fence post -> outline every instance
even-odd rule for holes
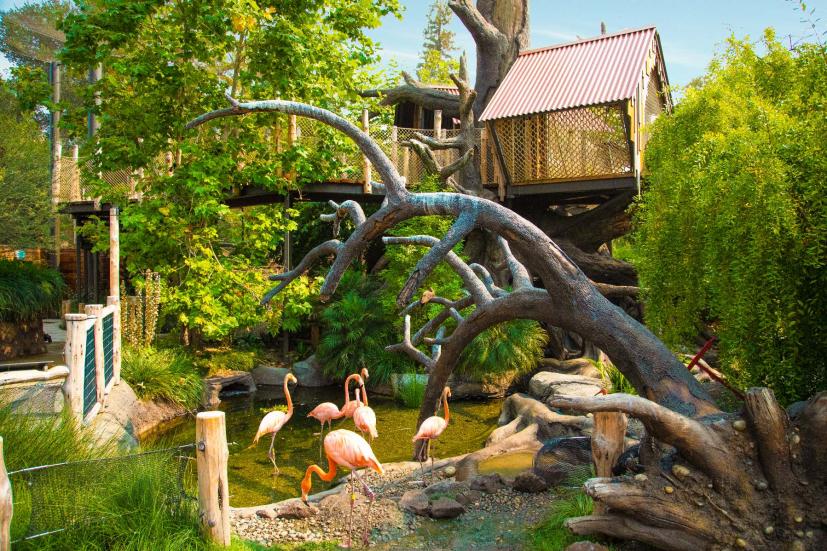
[[[440,140],[442,137],[442,110],[434,110],[433,134],[434,140]],[[436,150],[434,153],[435,157],[440,163],[444,162],[444,155],[442,151]]]
[[[13,514],[13,500],[11,484],[7,473],[4,461],[3,439],[0,435],[0,551],[10,551],[10,527]]]
[[[595,466],[596,477],[611,477],[613,468],[617,460],[624,451],[625,437],[627,425],[627,418],[625,414],[617,412],[595,412],[594,417],[594,429],[591,441],[592,455]],[[595,500],[593,514],[601,514],[606,512],[605,504]]]
[[[103,305],[99,304],[91,304],[85,306],[85,312],[89,318],[94,317],[95,352],[94,350],[95,363],[96,385],[96,393],[97,401],[102,404],[106,385],[105,380],[103,342],[103,330],[101,312]]]
[[[371,181],[372,177],[371,171],[372,173],[371,165],[367,157],[368,156],[363,156],[364,177],[363,186],[363,192],[369,195],[372,191]],[[362,109],[362,116],[361,120],[362,126],[362,130],[367,134],[369,134],[369,112],[367,108]]]
[[[230,545],[229,501],[227,471],[228,452],[224,412],[219,411],[199,412],[196,418],[196,435],[199,513],[206,537],[220,546],[226,547]]]
[[[398,148],[398,130],[395,125],[391,127],[390,140],[390,150],[391,160],[393,164],[401,174],[402,171],[399,169]]]
[[[121,308],[120,295],[107,297],[107,305],[113,305],[117,307],[113,313],[113,348],[112,352],[113,370],[113,384],[117,385],[120,381],[121,363],[121,353],[122,347],[121,338]]]
[[[298,136],[297,123],[297,115],[288,115],[288,147],[291,148],[295,146],[297,141]],[[295,181],[296,175],[295,170],[292,168],[287,177],[291,182]]]
[[[64,359],[69,369],[69,374],[64,384],[64,392],[72,413],[79,420],[83,420],[83,397],[84,367],[86,336],[86,326],[87,314],[65,314],[66,326],[66,341],[64,351]]]

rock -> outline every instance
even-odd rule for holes
[[[290,500],[279,505],[275,511],[275,515],[277,518],[290,519],[304,519],[318,514],[318,508],[305,504],[299,500]]]
[[[275,512],[273,511],[268,510],[264,509],[261,509],[256,511],[256,516],[270,520],[276,518]]]
[[[430,503],[430,517],[437,519],[448,519],[455,518],[465,512],[465,508],[462,504],[455,500],[447,497],[441,497]]]
[[[456,468],[452,465],[448,465],[450,466],[445,467],[443,471],[444,476],[449,477],[454,477],[456,473]]]
[[[529,493],[537,493],[545,491],[548,487],[544,479],[532,472],[523,472],[516,476],[512,487],[517,491]]]
[[[600,378],[600,373],[593,362],[586,358],[580,358],[565,360],[559,360],[552,358],[544,358],[540,360],[541,370],[573,375],[577,375],[595,378]]]
[[[552,410],[543,402],[525,394],[517,393],[511,395],[503,402],[501,414],[498,423],[502,425],[506,425],[519,416],[524,420],[522,426],[526,427],[536,423],[543,425],[542,438],[586,434],[590,434],[594,424],[592,419],[585,416],[576,416],[559,414]]]
[[[485,445],[487,447],[496,444],[518,432],[523,427],[523,419],[522,415],[517,415],[513,420],[499,427],[492,432],[487,439]]]
[[[576,375],[547,372],[540,372],[533,376],[529,383],[529,394],[538,400],[545,401],[559,395],[583,397],[593,397],[603,390],[605,385],[601,379]]]
[[[453,374],[449,378],[447,384],[451,387],[453,399],[477,399],[496,398],[503,397],[519,375],[516,371],[509,371],[509,372],[494,374],[485,374],[477,379],[472,379]]]
[[[316,388],[334,385],[334,381],[325,375],[321,365],[314,354],[303,360],[293,364],[292,370],[298,381],[298,386]]]
[[[162,424],[187,414],[187,410],[184,406],[167,402],[157,402],[142,400],[136,400],[131,408],[129,416],[133,435],[139,440]],[[125,384],[122,380],[121,385]]]
[[[432,502],[435,498],[446,496],[456,500],[462,504],[467,505],[480,498],[479,492],[471,489],[468,483],[451,480],[442,480],[431,485],[424,489],[425,494]]]
[[[214,408],[220,403],[220,399],[222,395],[233,394],[253,394],[256,390],[256,385],[251,374],[248,372],[234,371],[224,375],[212,377],[204,380],[205,389],[204,402],[206,406]]]
[[[600,544],[588,541],[579,541],[581,542],[576,542],[566,547],[564,551],[609,551],[608,548]]]
[[[287,368],[261,365],[254,368],[250,373],[256,385],[273,386],[282,385],[285,377],[291,371]]]
[[[430,505],[428,497],[423,490],[414,489],[404,493],[398,504],[399,508],[405,511],[422,516],[429,516]]]
[[[488,493],[493,493],[505,487],[505,482],[499,473],[494,473],[487,475],[478,475],[471,480],[470,487],[472,490],[476,490]]]

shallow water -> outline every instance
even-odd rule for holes
[[[300,482],[306,468],[313,463],[319,463],[319,423],[306,415],[319,403],[330,401],[342,406],[344,390],[333,388],[316,389],[298,388],[293,391],[294,415],[287,425],[276,435],[275,452],[281,475],[273,477],[273,468],[266,455],[271,438],[263,437],[256,448],[249,448],[265,409],[286,402],[280,388],[260,388],[256,395],[231,398],[222,401],[220,409],[226,412],[228,442],[237,443],[230,446],[229,469],[229,483],[231,506],[238,507],[261,505],[300,495]],[[501,400],[456,402],[450,404],[451,422],[442,437],[432,445],[432,455],[437,458],[453,456],[479,449],[497,424]],[[404,408],[392,399],[369,395],[370,406],[376,411],[379,437],[371,444],[381,463],[409,460],[412,449],[411,438],[415,432],[418,410]],[[194,442],[195,422],[191,417],[156,432],[151,439],[167,446]],[[334,421],[333,428],[355,429],[352,419]],[[323,491],[334,484],[325,484],[314,477],[312,492]]]

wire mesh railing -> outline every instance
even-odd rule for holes
[[[156,504],[175,510],[197,499],[195,456],[195,443],[181,446],[116,457],[70,462],[26,468],[7,473],[12,486],[14,513],[11,526],[11,544],[19,543],[74,529],[79,529],[93,522],[104,522],[113,516],[137,515],[145,512],[139,510],[140,497],[150,495]]]

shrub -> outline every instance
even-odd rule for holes
[[[511,371],[522,373],[532,370],[543,353],[548,337],[546,331],[534,320],[513,320],[490,328],[479,334],[462,353],[458,367],[459,372],[467,375],[476,376],[491,373],[501,373]]]
[[[592,361],[604,382],[608,383],[611,393],[621,393],[637,395],[637,391],[624,375],[611,363],[606,364],[601,361]]]
[[[827,209],[824,192],[827,169],[824,152],[824,137],[827,133],[827,69],[824,46],[805,44],[790,52],[768,30],[763,43],[767,53],[760,55],[753,44],[732,39],[725,52],[713,61],[706,76],[688,89],[672,115],[657,119],[646,154],[650,182],[637,215],[638,268],[646,307],[646,323],[674,348],[690,343],[701,323],[711,326],[719,337],[722,368],[739,386],[770,386],[782,403],[804,398],[827,384],[824,360],[827,350],[827,325],[822,321],[827,307]]]
[[[133,389],[139,398],[149,400],[161,400],[184,406],[191,409],[195,408],[201,403],[203,392],[203,384],[199,373],[190,356],[184,352],[171,349],[139,348],[124,347],[121,376]]]
[[[565,521],[570,518],[591,515],[593,508],[593,500],[581,491],[570,493],[553,504],[546,518],[531,530],[528,536],[529,544],[528,548],[537,551],[560,551],[573,543],[587,538],[575,535],[565,527]]]
[[[422,403],[427,385],[427,380],[423,380],[414,373],[405,374],[400,377],[396,391],[396,397],[405,407],[413,409],[419,408]]]
[[[0,260],[0,321],[16,322],[21,321],[31,321],[50,311],[54,311],[58,309],[65,285],[60,273],[55,270],[27,262]]]
[[[250,372],[256,365],[258,354],[254,351],[248,351],[228,350],[224,351],[213,352],[204,358],[198,360],[197,364],[207,372],[208,376],[212,376],[234,371]]]

